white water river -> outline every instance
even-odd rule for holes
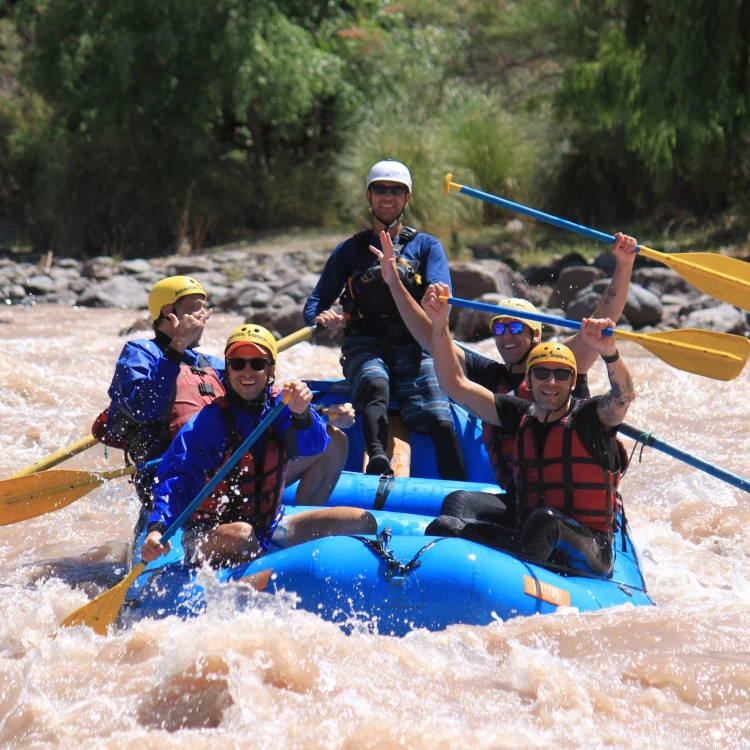
[[[750,748],[750,496],[648,448],[627,474],[623,489],[634,540],[639,549],[654,608],[621,607],[597,613],[567,611],[483,627],[457,626],[440,633],[416,632],[401,639],[359,633],[349,636],[312,614],[295,610],[293,599],[259,595],[256,609],[237,614],[223,604],[221,591],[212,592],[208,614],[194,621],[143,622],[131,630],[102,638],[83,628],[57,630],[58,622],[87,601],[86,589],[71,584],[87,579],[107,588],[123,556],[138,509],[125,480],[117,480],[55,513],[0,528],[0,746],[128,748],[136,745],[189,748],[432,748]],[[0,332],[0,477],[5,477],[88,434],[92,420],[107,403],[106,392],[117,356],[126,338],[117,333],[135,320],[132,312],[39,306],[4,309]],[[675,371],[633,343],[620,346],[639,392],[627,421],[652,430],[658,437],[741,475],[750,477],[750,372],[727,384]],[[280,356],[280,376],[340,377],[337,351],[303,343]],[[96,447],[59,468],[118,468],[122,454]],[[239,316],[214,315],[203,350],[217,354]],[[605,372],[599,363],[592,372],[592,393],[603,392]],[[490,353],[489,340],[477,348]]]

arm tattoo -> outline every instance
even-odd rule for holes
[[[446,337],[448,334],[448,327],[446,326],[444,326],[441,331],[441,337]]]
[[[619,383],[615,382],[611,382],[611,397],[615,404],[623,408],[629,404],[629,398],[624,397],[622,389]]]
[[[607,304],[611,303],[613,299],[617,296],[617,289],[614,287],[612,287],[607,290],[605,302]]]

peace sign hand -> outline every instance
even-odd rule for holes
[[[379,258],[383,279],[389,286],[397,285],[400,281],[396,264],[395,251],[390,234],[386,231],[381,231],[380,236],[382,251],[371,245],[368,248]]]

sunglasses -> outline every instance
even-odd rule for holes
[[[404,185],[396,185],[388,186],[377,183],[373,183],[369,189],[378,196],[382,196],[389,193],[394,196],[403,196],[408,192],[408,188]]]
[[[257,357],[247,359],[243,358],[231,358],[227,360],[227,364],[230,369],[236,372],[240,372],[245,370],[248,363],[253,371],[262,371],[270,364],[270,360],[266,358]]]
[[[492,331],[495,336],[502,336],[508,328],[511,334],[518,335],[524,331],[525,324],[519,321],[512,321],[508,323],[497,322],[492,325]]]
[[[533,376],[540,380],[547,380],[552,373],[556,381],[561,382],[568,381],[571,377],[573,373],[572,369],[562,368],[553,369],[542,367],[534,367],[531,371]]]

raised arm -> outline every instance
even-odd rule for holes
[[[420,346],[432,354],[432,321],[404,286],[398,274],[392,239],[388,232],[382,231],[380,236],[382,251],[371,245],[370,250],[379,258],[384,281],[388,286],[401,316],[405,324]],[[465,355],[459,347],[454,347],[462,369],[465,369]]]
[[[612,252],[616,259],[616,265],[611,282],[601,297],[597,306],[589,318],[598,319],[608,318],[614,321],[618,321],[624,310],[628,295],[629,285],[636,254],[635,250],[637,243],[635,239],[621,233],[617,233]],[[576,356],[579,373],[587,373],[598,357],[598,352],[589,346],[579,331],[566,342]]]
[[[456,402],[464,406],[483,420],[495,424],[499,424],[495,398],[491,391],[469,380],[464,373],[457,356],[457,349],[454,345],[449,330],[448,322],[450,307],[440,296],[450,296],[450,290],[447,285],[438,283],[428,287],[422,302],[422,306],[431,322],[432,330],[432,351],[436,373],[441,390]]]
[[[629,407],[636,397],[634,386],[627,368],[617,352],[614,336],[602,336],[602,329],[615,326],[611,319],[583,319],[581,331],[582,335],[589,347],[605,358],[610,385],[610,391],[599,400],[597,411],[601,423],[606,426],[615,427],[623,422]]]

